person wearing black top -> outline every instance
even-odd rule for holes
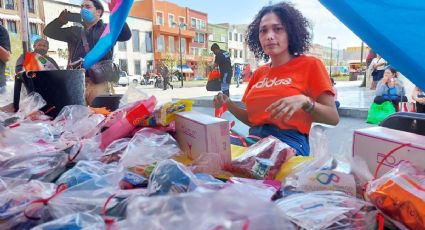
[[[232,72],[232,67],[230,58],[231,54],[228,52],[224,50],[220,49],[220,48],[217,43],[215,43],[211,46],[211,50],[215,55],[214,67],[219,67],[221,78],[221,90],[225,95],[229,96],[229,89],[233,71]]]
[[[88,42],[89,49],[92,49],[100,38],[107,25],[101,20],[104,10],[103,6],[99,0],[84,0],[81,6],[81,17],[84,28],[78,27],[80,26],[62,27],[69,22],[68,21],[70,13],[66,10],[62,11],[58,18],[49,23],[44,30],[45,35],[53,39],[63,41],[68,43],[68,49],[69,55],[68,62],[73,63],[86,56],[86,52],[82,41],[82,29]],[[92,82],[86,71],[86,101],[88,105],[97,95],[108,94],[110,91],[110,85],[106,82],[95,84]],[[120,41],[128,41],[131,37],[131,31],[126,22],[117,40]],[[112,60],[113,56],[113,49],[112,49],[99,61],[106,60]]]
[[[6,90],[6,81],[5,72],[6,62],[9,60],[10,56],[10,52],[11,48],[9,35],[7,30],[2,26],[0,24],[0,95],[4,93]]]
[[[33,52],[38,54],[40,55],[48,61],[45,64],[45,68],[42,70],[59,70],[59,67],[55,60],[47,55],[47,54],[49,47],[49,42],[44,39],[40,38],[35,41],[33,46],[34,50]],[[23,65],[25,58],[25,54],[22,54],[18,59],[16,62],[15,70],[15,74],[17,74],[23,71],[24,71]],[[49,65],[47,67],[47,64],[51,64]]]

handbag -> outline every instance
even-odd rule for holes
[[[399,102],[398,105],[397,111],[400,112],[416,112],[416,104],[412,102]]]
[[[106,81],[116,83],[119,81],[120,75],[119,77],[120,70],[118,66],[111,60],[103,60],[96,63],[90,67],[87,71],[89,77],[92,81],[94,84],[98,84],[102,83]],[[86,55],[89,51],[89,45],[87,41],[87,38],[84,32],[84,30],[81,30],[81,36],[83,44],[84,49],[86,53]]]
[[[208,79],[206,87],[207,91],[221,91],[221,76],[219,70],[212,70],[208,75]]]

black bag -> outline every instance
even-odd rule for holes
[[[207,91],[221,91],[221,82],[220,78],[214,78],[216,79],[209,80],[207,83],[206,87]]]
[[[104,60],[96,63],[90,68],[88,70],[88,74],[93,83],[97,84],[102,83],[106,81],[110,82],[117,83],[120,77],[119,74],[120,71],[118,66],[111,60]]]
[[[103,60],[96,63],[87,70],[88,77],[91,79],[94,84],[97,84],[102,83],[106,81],[116,83],[119,81],[120,75],[119,77],[120,70],[118,66],[111,60]],[[81,36],[83,44],[84,49],[86,53],[87,54],[90,50],[84,30],[81,30]]]

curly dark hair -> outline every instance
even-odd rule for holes
[[[250,49],[254,54],[257,59],[263,59],[268,62],[269,57],[264,51],[261,46],[259,38],[259,28],[261,20],[266,14],[271,13],[275,13],[278,17],[283,25],[288,35],[288,49],[290,54],[296,56],[301,55],[309,49],[311,42],[311,35],[309,31],[310,24],[306,18],[302,15],[300,11],[294,8],[292,4],[283,2],[268,6],[263,7],[256,16],[253,21],[248,27],[247,33],[245,39]]]

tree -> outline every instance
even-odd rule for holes
[[[10,40],[11,44],[11,55],[9,60],[6,64],[6,75],[9,74],[9,76],[14,76],[15,74],[15,68],[17,59],[23,54],[22,40],[18,34],[13,33],[9,33]]]
[[[200,55],[195,58],[197,58],[198,74],[200,74],[204,76],[205,78],[208,74],[208,66],[210,65],[209,58],[210,57],[207,51],[208,50],[203,50],[200,54]]]
[[[161,60],[161,64],[167,67],[170,72],[172,73],[172,72],[175,68],[177,66],[178,60],[173,54],[166,52],[168,53],[162,53],[161,56],[165,58]]]

